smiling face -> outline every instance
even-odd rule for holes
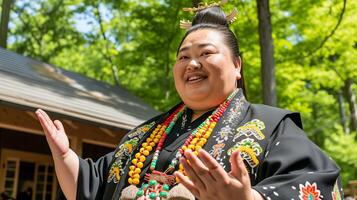
[[[238,58],[234,58],[228,46],[225,44],[224,39],[221,33],[212,29],[202,29],[193,32],[188,35],[182,43],[178,53],[176,62],[173,70],[176,89],[184,103],[190,108],[196,111],[206,111],[218,106],[221,103],[233,92],[236,87],[236,82],[241,78],[240,73],[240,62]]]

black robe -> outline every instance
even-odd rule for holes
[[[267,199],[297,200],[322,199],[343,199],[342,191],[339,176],[339,169],[335,163],[307,138],[303,130],[299,114],[285,110],[262,105],[251,104],[245,100],[244,96],[240,90],[233,99],[214,129],[204,149],[210,153],[224,168],[228,173],[230,170],[229,157],[234,150],[239,149],[244,160],[250,176],[252,187],[260,193]],[[80,159],[80,165],[77,190],[77,199],[119,199],[121,191],[127,186],[128,173],[132,158],[138,150],[141,144],[150,134],[157,124],[161,123],[175,108],[144,123],[128,133],[122,140],[115,151],[104,156],[94,163],[91,159]],[[190,124],[190,112],[185,113],[182,118],[178,120],[169,136],[159,157],[156,170],[163,171],[175,155],[177,151],[183,144],[193,129],[199,125],[213,111],[210,111]],[[152,154],[145,161],[141,177],[145,174],[151,161]]]

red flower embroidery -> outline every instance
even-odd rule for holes
[[[306,185],[301,184],[299,185],[300,189],[299,194],[299,199],[302,200],[321,200],[320,197],[320,190],[317,189],[317,187],[316,183],[310,184],[308,181],[304,184]]]

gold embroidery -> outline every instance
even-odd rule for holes
[[[248,137],[253,136],[259,140],[261,140],[265,139],[265,136],[262,130],[265,129],[265,123],[257,119],[253,119],[252,121],[248,122],[242,126],[238,128],[237,127],[237,132],[235,136],[234,135],[234,140],[242,136],[244,136]]]

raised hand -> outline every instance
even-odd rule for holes
[[[45,133],[47,141],[49,145],[54,158],[57,156],[63,157],[67,156],[66,155],[69,151],[69,141],[62,124],[59,120],[52,121],[48,115],[47,114],[47,113],[40,109],[36,110],[36,114]]]
[[[251,189],[250,178],[242,159],[238,151],[233,153],[230,158],[231,166],[231,172],[227,173],[223,168],[210,154],[203,150],[198,151],[200,155],[196,156],[189,150],[185,152],[185,158],[181,158],[180,160],[188,176],[188,178],[179,172],[175,172],[175,175],[179,178],[181,183],[197,198],[201,200],[208,200],[212,199],[229,200],[235,199],[240,200],[245,200],[264,199],[256,191]]]

